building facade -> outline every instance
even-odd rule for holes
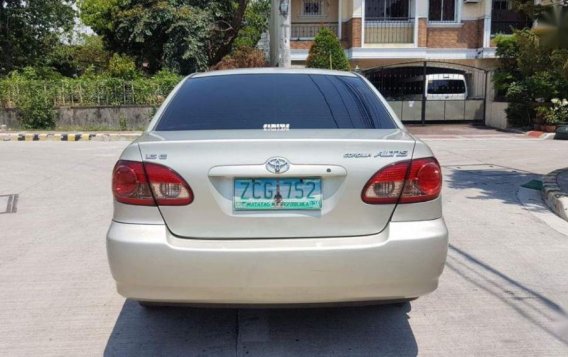
[[[511,33],[513,29],[530,26],[528,18],[512,10],[512,0],[273,0],[273,11],[271,33],[271,61],[273,65],[279,64],[283,50],[289,50],[292,66],[302,66],[306,60],[315,36],[322,27],[327,27],[337,34],[354,68],[366,69],[415,60],[420,61],[443,61],[490,69],[495,66],[495,35],[502,33]],[[288,23],[282,15],[282,9],[289,14]],[[286,30],[288,40],[284,43],[280,40]]]

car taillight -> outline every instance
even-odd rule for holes
[[[190,187],[181,176],[171,169],[161,165],[149,163],[145,163],[144,165],[148,179],[150,183],[156,201],[159,206],[177,206],[188,205],[193,202],[193,193]]]
[[[435,199],[440,196],[442,185],[442,175],[440,166],[438,162],[435,158],[427,158],[397,163],[384,168],[375,174],[367,183],[362,193],[362,199],[365,203],[372,204],[388,204],[425,202]]]
[[[149,163],[145,163],[121,160],[116,165],[113,172],[113,180],[112,187],[114,196],[117,201],[122,203],[134,205],[153,206],[157,205],[164,206],[177,206],[190,204],[193,200],[193,193],[191,189],[181,176],[171,169],[161,165]]]

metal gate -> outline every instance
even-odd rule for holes
[[[486,95],[488,86],[489,71],[476,67],[447,62],[433,61],[425,61],[421,62],[409,62],[375,68],[363,71],[363,75],[368,78],[387,100],[402,121],[412,123],[469,122],[485,123],[487,99]]]

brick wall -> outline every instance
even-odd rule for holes
[[[315,42],[312,40],[299,40],[301,41],[296,40],[292,40],[291,42],[290,40],[290,48],[293,49],[300,49],[309,50],[313,44]]]
[[[419,18],[418,23],[419,28],[418,29],[418,47],[426,47],[428,43],[428,22],[427,18]]]
[[[353,18],[343,24],[342,42],[343,42],[346,48],[361,47],[361,40],[362,22],[361,18]]]
[[[483,20],[473,20],[469,21],[464,21],[462,27],[429,27],[427,30],[427,47],[432,48],[478,48],[483,46],[483,29],[484,27]]]

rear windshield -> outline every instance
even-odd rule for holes
[[[294,74],[243,74],[241,75],[225,75],[188,79],[182,86],[167,107],[160,119],[155,130],[160,131],[242,129],[278,130],[339,128],[340,129],[366,129],[370,128],[385,129],[397,128],[387,110],[375,94],[364,81],[357,77],[322,75]]]
[[[465,84],[463,80],[430,80],[428,83],[428,94],[461,94],[465,93]]]

